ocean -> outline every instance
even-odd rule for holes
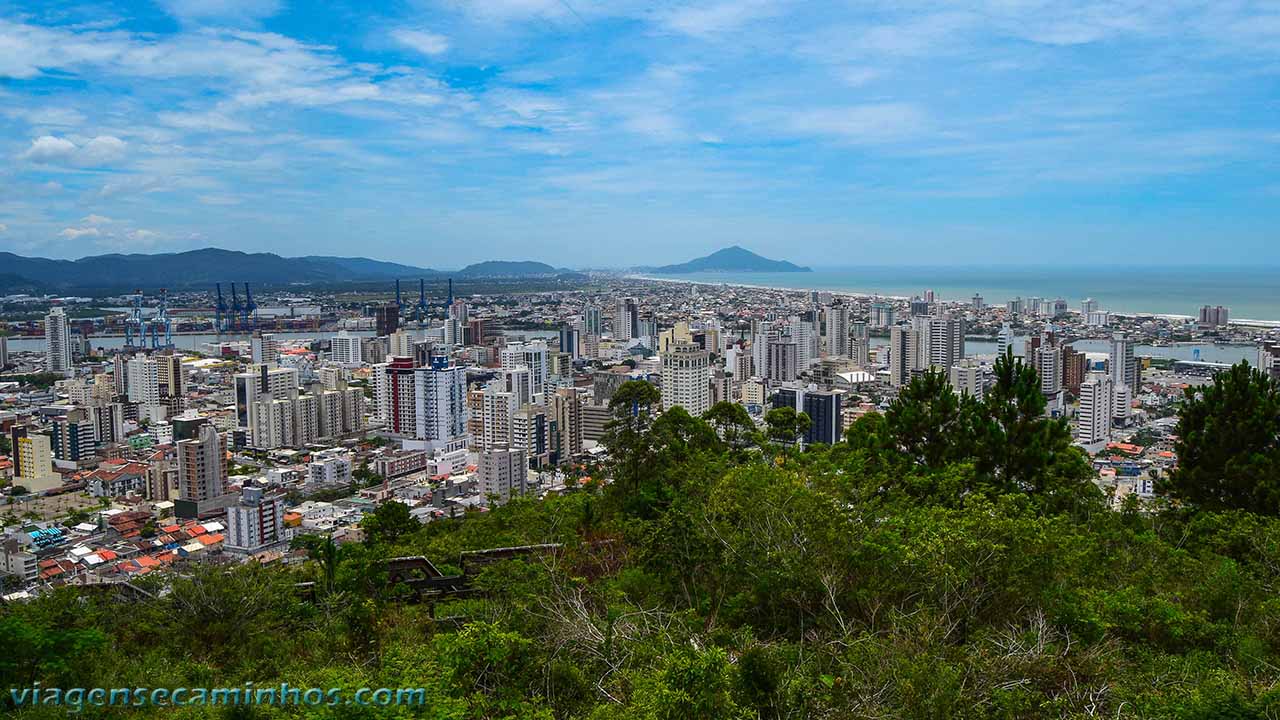
[[[1280,321],[1280,268],[1276,267],[1080,267],[955,267],[925,266],[905,267],[872,266],[856,268],[817,268],[811,273],[699,273],[665,276],[661,279],[749,285],[808,290],[825,290],[907,297],[921,294],[931,288],[939,300],[967,301],[977,292],[990,304],[1002,304],[1015,297],[1065,298],[1077,311],[1082,300],[1090,297],[1100,302],[1101,309],[1124,314],[1149,314],[1197,316],[1200,306],[1207,304],[1228,306],[1233,319]]]

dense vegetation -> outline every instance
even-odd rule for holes
[[[1062,422],[1044,419],[1034,372],[1003,360],[995,389],[983,400],[954,396],[939,375],[919,378],[885,414],[862,418],[837,446],[799,448],[781,416],[762,437],[740,408],[721,404],[702,420],[677,409],[659,415],[657,391],[642,383],[628,383],[614,395],[608,473],[616,481],[545,501],[518,500],[498,510],[420,527],[397,504],[386,505],[365,521],[366,543],[341,545],[307,538],[311,562],[294,570],[248,567],[194,570],[156,600],[123,604],[104,595],[68,590],[0,610],[0,685],[152,687],[289,683],[294,686],[425,687],[431,704],[417,709],[174,709],[129,711],[168,717],[690,718],[1272,718],[1280,716],[1280,519],[1246,493],[1185,493],[1193,485],[1239,484],[1230,461],[1188,445],[1168,505],[1111,511]],[[474,581],[485,593],[436,605],[406,603],[403,591],[388,587],[379,560],[420,553],[454,573],[463,550],[548,542],[563,543],[562,551],[489,565]],[[1239,402],[1271,409],[1277,386],[1246,370],[1221,378],[1222,389],[1188,399],[1187,428],[1212,425]],[[1275,436],[1234,434],[1233,453],[1262,456]],[[61,717],[63,712],[44,708],[17,717]],[[313,596],[295,590],[298,580],[315,581]]]

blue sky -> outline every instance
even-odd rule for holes
[[[577,268],[680,261],[732,243],[814,266],[874,264],[1280,263],[1280,9],[1273,3],[1103,0],[831,3],[763,0],[687,3],[670,0],[408,0],[393,3],[281,0],[170,0],[86,3],[0,0],[0,249],[57,258],[109,252],[158,252],[209,246],[290,254],[350,254],[449,269],[483,259],[535,259]]]

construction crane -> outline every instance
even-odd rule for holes
[[[257,319],[257,304],[253,301],[249,286],[246,281],[244,284],[245,298],[245,303],[243,309],[243,317],[244,325],[250,329],[256,328]]]
[[[425,283],[424,279],[420,278],[419,283],[419,299],[416,307],[419,321],[420,324],[425,324],[428,315],[429,309],[425,294]]]
[[[162,288],[159,293],[158,311],[156,317],[152,319],[149,325],[151,344],[152,349],[169,348],[173,346],[172,337],[172,321],[168,314],[167,301],[167,289]]]
[[[241,314],[243,309],[238,296],[235,282],[231,283],[232,297],[233,298],[230,310],[231,314],[227,321],[227,325],[226,330],[230,330],[238,323],[238,319]]]
[[[220,283],[216,283],[215,330],[217,333],[221,333],[225,328],[226,318],[228,311],[228,307],[226,302],[223,297]]]
[[[129,317],[126,321],[125,330],[125,347],[141,347],[145,340],[146,329],[142,317],[142,309],[143,295],[140,289],[131,294],[131,308]],[[138,344],[134,345],[136,339]]]

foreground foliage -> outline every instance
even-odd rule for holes
[[[679,410],[658,414],[656,393],[635,385],[618,391],[610,439],[612,484],[542,501],[520,500],[491,512],[414,528],[392,509],[370,517],[370,542],[350,546],[303,540],[312,560],[300,567],[195,569],[153,602],[122,602],[100,593],[66,590],[0,609],[0,685],[144,687],[267,685],[424,688],[427,705],[411,708],[200,708],[123,711],[141,717],[682,718],[1280,718],[1280,519],[1246,510],[1197,507],[1187,497],[1176,507],[1111,512],[1088,478],[1087,462],[1063,440],[1061,424],[1041,418],[1024,369],[1002,364],[1000,385],[985,402],[953,397],[935,378],[921,378],[887,414],[862,420],[834,447],[795,448],[792,435],[762,436],[726,407],[701,420]],[[437,604],[433,613],[386,585],[380,560],[419,553],[453,571],[465,549],[561,542],[561,552],[486,566],[474,582],[484,594]],[[66,712],[49,708],[14,712],[17,718],[63,717]],[[298,581],[316,581],[312,597],[295,591]]]

